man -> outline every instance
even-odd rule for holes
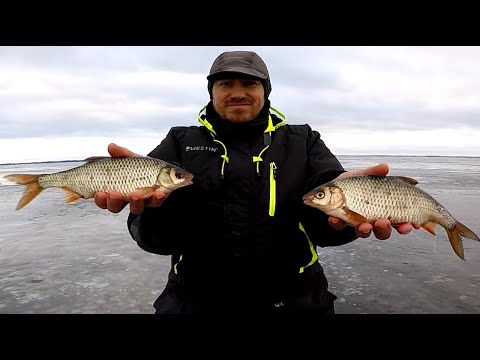
[[[341,221],[303,204],[302,196],[311,189],[334,178],[359,174],[386,175],[389,167],[384,163],[362,170],[346,172],[315,131],[308,125],[288,125],[284,116],[270,105],[269,96],[272,89],[267,66],[257,53],[246,51],[225,52],[216,58],[207,77],[210,101],[201,111],[198,118],[201,126],[173,127],[162,142],[149,155],[184,167],[194,175],[193,185],[176,190],[167,196],[159,190],[150,199],[143,201],[139,193],[134,192],[125,200],[120,193],[97,193],[94,200],[98,206],[117,214],[130,202],[128,225],[131,236],[144,251],[171,256],[172,264],[167,285],[154,304],[157,313],[246,313],[250,312],[334,314],[335,295],[328,291],[328,284],[316,252],[317,246],[339,246],[361,237],[366,238],[373,232],[378,239],[388,239],[393,229],[388,219],[378,220],[374,225],[366,223],[353,228]],[[133,152],[110,143],[108,150],[111,156],[136,156]],[[402,224],[395,229],[402,235],[411,231],[412,224]]]

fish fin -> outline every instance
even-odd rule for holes
[[[447,235],[452,247],[454,251],[457,255],[459,257],[463,260],[465,260],[464,255],[463,243],[461,237],[461,231],[458,225],[457,225],[451,229],[446,229]]]
[[[364,216],[353,211],[345,207],[343,210],[345,214],[344,216],[345,216],[344,220],[348,223],[349,223],[355,226],[367,222],[367,220]]]
[[[148,198],[152,196],[156,189],[157,188],[151,187],[145,187],[143,188],[138,188],[134,191],[137,191],[141,193],[144,198]]]
[[[66,201],[66,203],[71,203],[76,201],[81,198],[82,198],[82,196],[75,192],[67,188],[60,188],[61,190],[65,192],[67,196]]]
[[[470,229],[461,223],[457,221],[456,222],[456,227],[458,230],[461,236],[465,237],[466,238],[478,241],[480,241],[480,238]]]
[[[29,203],[44,190],[38,183],[38,177],[42,175],[20,174],[13,174],[11,175],[3,176],[8,180],[14,182],[18,184],[27,186],[24,193],[17,205],[16,210],[19,210],[25,206]]]
[[[93,156],[86,158],[84,161],[88,163],[94,162],[105,159],[110,158],[112,157],[106,156]]]
[[[392,178],[395,178],[399,180],[414,186],[418,184],[418,181],[412,178],[404,176],[392,176]]]
[[[430,221],[420,226],[430,233],[435,236],[436,236],[436,233],[435,228],[437,224],[435,221]]]

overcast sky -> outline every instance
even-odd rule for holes
[[[184,47],[0,47],[0,163],[77,159],[98,155],[108,155],[107,144],[113,142],[145,155],[160,142],[170,127],[178,125],[198,125],[197,112],[209,101],[206,76],[215,57],[225,50],[253,50],[260,54],[269,68],[273,90],[270,96],[272,106],[284,113],[289,124],[309,124],[320,133],[327,146],[337,155],[354,154],[391,154],[480,156],[480,47],[246,47],[240,46]]]

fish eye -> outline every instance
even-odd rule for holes
[[[320,192],[319,192],[314,196],[318,199],[323,199],[325,197],[325,193],[322,191]]]
[[[184,179],[185,176],[183,174],[179,173],[175,173],[175,177],[180,180],[183,179]]]

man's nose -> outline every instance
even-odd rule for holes
[[[242,98],[246,97],[246,92],[244,87],[242,86],[234,86],[232,89],[232,91],[231,96],[234,98]]]

